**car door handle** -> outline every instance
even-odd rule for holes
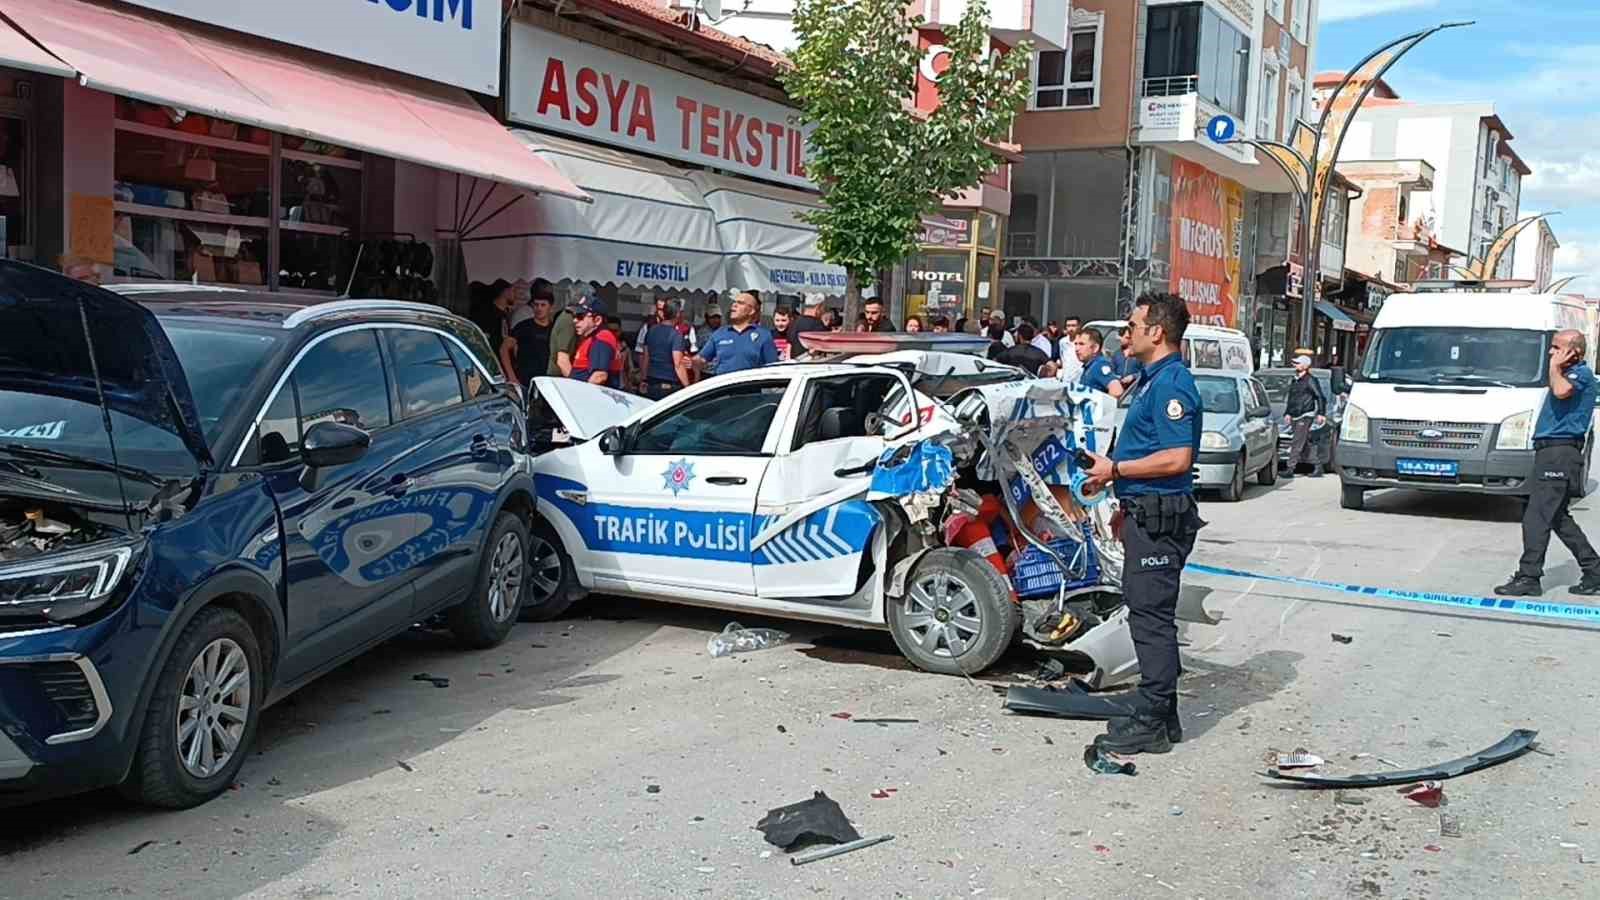
[[[706,479],[707,483],[715,485],[728,486],[743,485],[747,483],[747,478],[740,476],[711,476]]]
[[[383,492],[394,497],[400,497],[406,494],[413,485],[413,481],[410,476],[402,474],[396,474],[389,482],[387,486]]]

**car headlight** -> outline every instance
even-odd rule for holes
[[[107,601],[121,582],[142,542],[124,541],[90,546],[68,552],[37,557],[0,567],[0,610],[40,614],[57,621],[77,617],[96,609]]]
[[[1533,410],[1525,410],[1503,420],[1500,424],[1495,445],[1495,450],[1531,450],[1535,422]]]
[[[1359,406],[1350,405],[1345,408],[1341,428],[1340,441],[1348,443],[1366,443],[1369,439],[1369,417]]]
[[[1230,444],[1226,436],[1219,432],[1213,431],[1206,431],[1202,433],[1200,444],[1201,450],[1229,450]]]

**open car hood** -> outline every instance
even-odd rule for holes
[[[622,422],[640,410],[651,405],[653,401],[612,389],[568,378],[541,376],[533,379],[530,401],[534,403],[543,402],[560,422],[564,430],[575,440],[590,440],[607,428]]]
[[[95,375],[98,367],[105,407],[171,432],[180,438],[202,467],[210,468],[211,458],[189,386],[174,349],[154,315],[135,301],[41,268],[9,260],[0,260],[0,333],[6,336],[0,347],[0,389],[63,398],[98,406],[101,402]],[[94,343],[93,362],[84,338],[85,317]]]

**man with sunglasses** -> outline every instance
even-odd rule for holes
[[[1094,463],[1087,473],[1091,491],[1112,482],[1120,505],[1120,532],[1124,550],[1122,586],[1141,677],[1134,716],[1112,720],[1095,742],[1101,750],[1122,754],[1168,752],[1182,737],[1177,708],[1177,685],[1181,672],[1177,638],[1176,609],[1182,571],[1202,525],[1195,502],[1192,469],[1202,434],[1202,409],[1196,382],[1182,359],[1181,345],[1190,317],[1183,299],[1166,293],[1139,296],[1129,321],[1131,354],[1144,366],[1142,381],[1134,391],[1111,458],[1092,454]]]
[[[778,353],[772,333],[759,324],[760,304],[755,294],[749,290],[738,294],[729,306],[729,324],[712,332],[703,345],[696,361],[697,366],[715,365],[715,372],[719,375],[751,369],[773,364],[778,361]]]
[[[621,348],[616,338],[606,326],[605,304],[598,298],[586,295],[573,307],[574,322],[579,341],[570,377],[588,383],[622,389],[623,358]]]

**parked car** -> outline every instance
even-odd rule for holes
[[[971,675],[989,666],[1018,638],[1085,653],[1094,663],[1093,683],[1109,684],[1138,672],[1120,592],[1121,547],[1110,535],[1110,503],[1080,504],[1072,493],[1076,448],[1102,451],[1110,445],[1112,398],[981,358],[963,335],[803,335],[808,351],[832,362],[797,362],[714,377],[643,407],[621,393],[567,379],[535,378],[530,393],[530,429],[539,516],[533,536],[553,549],[555,564],[534,582],[529,614],[554,618],[589,591],[887,631],[910,662],[930,672]]]
[[[123,296],[18,262],[0,265],[0,576],[0,807],[111,785],[148,804],[180,808],[200,804],[227,789],[250,750],[261,709],[397,633],[439,615],[464,646],[481,649],[499,644],[516,622],[526,583],[527,526],[534,504],[519,393],[503,384],[485,338],[474,326],[438,308],[381,301],[334,301],[299,307],[277,294],[140,287]]]
[[[1336,391],[1336,386],[1344,389],[1342,374],[1328,369],[1312,369],[1311,373],[1323,391],[1328,403],[1328,412],[1322,425],[1313,424],[1309,439],[1316,460],[1329,470],[1333,469],[1334,451],[1343,417],[1343,412],[1348,393]],[[1279,468],[1287,468],[1293,440],[1293,425],[1284,421],[1288,389],[1295,375],[1293,368],[1270,368],[1259,371],[1258,376],[1271,401],[1271,419],[1278,429],[1277,456]],[[1312,463],[1297,463],[1297,468]]]
[[[1195,369],[1223,369],[1250,374],[1254,369],[1254,355],[1247,334],[1237,329],[1194,323],[1187,328],[1181,348],[1185,363]],[[1126,323],[1125,319],[1091,321],[1085,326],[1101,332],[1107,356],[1118,345],[1118,333]]]
[[[1197,488],[1218,490],[1222,500],[1232,502],[1242,499],[1247,477],[1254,475],[1262,485],[1274,485],[1277,475],[1276,430],[1269,420],[1269,407],[1265,390],[1257,380],[1237,370],[1195,369],[1193,373],[1201,398],[1203,417],[1201,446],[1197,461]]]

